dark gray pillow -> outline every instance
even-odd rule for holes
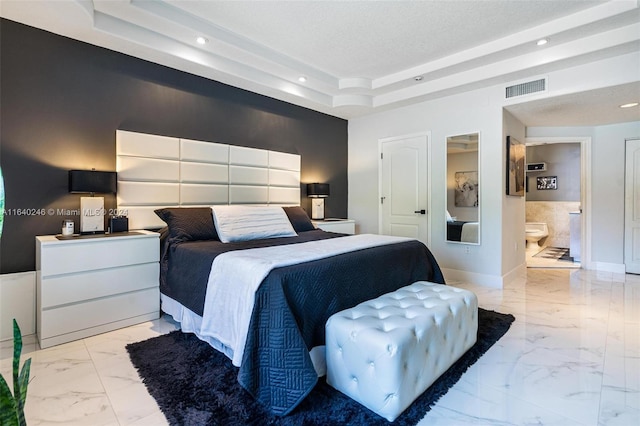
[[[185,207],[181,208],[164,208],[155,210],[155,213],[167,224],[169,231],[168,239],[173,242],[180,241],[213,240],[219,240],[213,221],[212,210],[208,207]]]
[[[314,230],[315,228],[305,211],[301,207],[297,206],[290,207],[283,207],[283,208],[289,219],[296,233]]]

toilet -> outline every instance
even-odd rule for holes
[[[546,223],[536,222],[527,222],[525,226],[526,236],[526,250],[529,252],[538,252],[543,248],[539,246],[539,241],[549,235],[548,228]]]

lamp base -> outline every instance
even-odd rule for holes
[[[312,198],[311,201],[311,219],[316,220],[320,220],[324,219],[324,199],[322,198]]]
[[[80,234],[104,233],[104,197],[81,197],[80,201],[81,206],[80,225]]]

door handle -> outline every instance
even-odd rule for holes
[[[424,209],[420,210],[414,211],[414,213],[419,213],[423,215],[426,214],[426,210]]]

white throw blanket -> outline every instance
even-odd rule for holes
[[[372,247],[409,241],[409,238],[367,234],[358,235],[294,244],[227,252],[219,255],[214,259],[207,286],[201,331],[201,335],[214,337],[233,351],[232,365],[240,366],[243,354],[257,289],[272,269],[311,261]]]

